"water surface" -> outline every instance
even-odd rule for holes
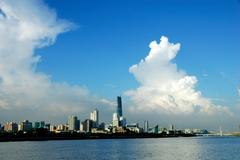
[[[147,139],[127,139],[105,140],[85,140],[63,141],[54,141],[32,142],[0,142],[0,160],[71,160],[75,160],[77,159],[84,160],[94,159],[99,160],[133,160],[137,159],[144,160],[240,160],[240,138],[234,137],[212,137],[208,138],[200,137],[196,137],[192,138],[169,138]]]

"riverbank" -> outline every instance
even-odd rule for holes
[[[88,134],[78,133],[74,133],[68,134],[70,133],[65,133],[63,134],[52,134],[39,136],[35,135],[13,135],[15,134],[10,135],[0,136],[0,142],[4,142],[21,141],[41,141],[60,140],[88,140],[95,139],[93,140],[100,139],[130,139],[149,138],[166,138],[185,137],[193,137],[197,135],[191,134],[174,134],[170,135],[164,134],[152,134],[148,133],[144,134]]]

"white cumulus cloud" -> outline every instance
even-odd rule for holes
[[[212,114],[220,112],[225,113],[230,113],[227,107],[222,106],[214,104],[210,99],[203,96],[202,93],[195,88],[198,81],[197,77],[188,75],[185,71],[178,69],[177,65],[173,61],[176,57],[180,49],[180,43],[174,44],[169,42],[167,37],[162,36],[159,44],[157,41],[154,41],[149,44],[150,50],[149,54],[137,64],[133,65],[129,68],[129,72],[133,74],[140,86],[136,89],[130,90],[125,93],[125,95],[129,96],[133,103],[133,107],[131,108],[135,111],[144,112],[152,112],[170,114],[180,114],[201,113],[205,113]]]
[[[0,0],[0,110],[9,110],[9,114],[11,110],[28,109],[35,109],[40,111],[32,116],[49,114],[52,115],[62,114],[77,113],[84,111],[87,107],[99,105],[109,105],[112,103],[107,100],[92,96],[87,89],[79,86],[72,86],[66,83],[53,82],[48,75],[36,71],[37,64],[39,63],[41,57],[35,54],[35,50],[53,44],[59,34],[63,33],[71,29],[73,25],[69,22],[60,19],[59,20],[55,11],[48,8],[44,2],[39,0]]]

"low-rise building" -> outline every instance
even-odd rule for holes
[[[149,133],[151,133],[158,134],[159,132],[159,126],[157,124],[155,127],[151,128],[149,128]]]
[[[123,134],[127,132],[127,130],[123,127],[113,127],[112,129],[112,133],[122,133]]]
[[[138,133],[142,133],[143,131],[143,129],[139,127],[138,123],[133,123],[131,124],[127,124],[126,127],[127,129],[133,132]]]
[[[7,122],[4,126],[4,131],[9,132],[17,132],[18,130],[18,124],[14,122]]]
[[[197,134],[201,135],[204,134],[208,134],[209,133],[208,130],[204,129],[185,129],[182,131],[186,134]]]
[[[50,128],[50,132],[55,132],[57,128],[55,125],[51,125]]]

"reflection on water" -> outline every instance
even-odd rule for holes
[[[146,160],[210,160],[219,159],[240,160],[240,138],[233,137],[217,138],[212,137],[208,138],[198,137],[193,138],[176,138],[154,139],[133,139],[111,140],[96,140],[62,141],[29,142],[0,142],[0,160],[44,160],[48,159],[55,160],[53,159],[62,160],[78,159],[85,160],[93,159],[102,160],[108,160],[106,159],[115,160],[137,159]]]

